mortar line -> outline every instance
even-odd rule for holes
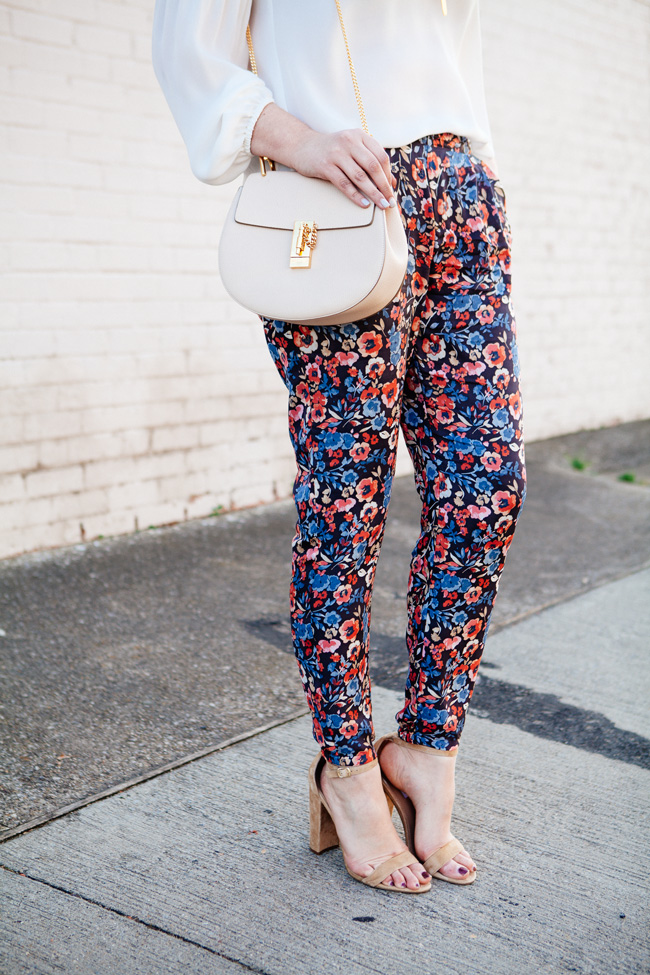
[[[141,925],[146,928],[172,937],[184,943],[191,945],[236,964],[246,971],[250,971],[256,975],[270,975],[266,970],[251,966],[241,961],[185,936],[133,915],[129,915],[124,911],[106,904],[88,896],[71,890],[40,877],[35,876],[0,863],[0,868],[17,876],[25,878],[71,897],[77,898],[84,902],[98,907],[108,912]]]
[[[130,789],[138,785],[211,755],[244,741],[307,715],[310,711],[304,707],[289,715],[251,730],[172,761],[133,778],[126,780],[100,792],[62,807],[52,812],[31,820],[26,823],[10,829],[0,835],[0,844],[26,832],[36,829],[89,805]]]

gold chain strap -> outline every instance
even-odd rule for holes
[[[349,47],[347,35],[339,0],[335,0],[339,19],[347,54],[348,62],[360,118],[362,127],[366,134],[370,134],[360,91]]]
[[[252,71],[257,77],[257,67],[250,28],[250,25],[247,25],[246,30],[246,38],[248,47],[249,55],[249,59]]]

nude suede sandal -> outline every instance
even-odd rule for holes
[[[310,829],[309,845],[312,851],[319,854],[340,844],[331,812],[320,787],[320,780],[322,773],[332,777],[344,778],[364,772],[378,764],[377,758],[361,766],[335,766],[327,762],[322,755],[318,755],[311,764],[309,771]],[[417,894],[430,891],[431,881],[421,882],[419,888],[398,887],[384,882],[395,871],[415,863],[417,859],[408,849],[389,859],[376,868],[369,876],[364,877],[352,871],[344,859],[346,869],[350,876],[367,886],[390,892]],[[390,812],[393,806],[387,796]]]
[[[403,825],[406,844],[415,856],[415,808],[409,797],[391,783],[382,771],[382,785],[389,801],[397,810]],[[451,860],[464,849],[460,841],[455,838],[436,850],[423,862],[423,866],[433,878],[457,885],[468,885],[476,880],[476,871],[469,872],[467,878],[453,878],[440,873],[440,868]],[[396,734],[381,737],[374,745],[379,759],[383,747],[391,741],[403,747],[430,752],[430,748],[405,741]],[[450,758],[457,753],[439,751],[438,754]]]

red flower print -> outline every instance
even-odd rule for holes
[[[424,160],[420,158],[416,158],[412,165],[411,172],[412,178],[414,183],[424,185],[427,179]]]
[[[358,724],[355,720],[350,720],[343,723],[341,727],[341,732],[345,738],[349,739],[355,736],[358,732]]]
[[[354,461],[359,462],[365,460],[369,455],[370,451],[370,447],[368,443],[364,442],[365,443],[355,444],[350,450],[350,455]]]
[[[453,419],[454,411],[454,402],[446,395],[444,394],[436,398],[436,418],[439,422],[448,423]]]
[[[516,494],[506,491],[497,491],[492,498],[492,505],[495,512],[508,512],[514,508],[517,502]]]
[[[476,637],[480,632],[482,628],[482,622],[478,619],[474,619],[467,622],[463,628],[463,635],[465,639],[470,639]]]
[[[379,487],[378,482],[372,478],[363,478],[356,487],[356,493],[359,500],[369,500],[373,498]]]
[[[448,249],[455,249],[457,242],[457,238],[456,233],[452,230],[449,229],[444,232],[443,237],[443,246]]]
[[[427,283],[423,277],[417,272],[414,272],[412,280],[412,287],[414,294],[419,295],[425,293],[427,285]]]
[[[512,416],[516,419],[520,418],[522,410],[521,399],[519,391],[509,395],[508,399],[509,409]]]
[[[318,383],[321,378],[321,372],[320,368],[318,364],[314,362],[307,365],[306,372],[307,377],[311,382]]]
[[[487,471],[498,471],[502,465],[502,459],[500,455],[496,453],[486,453],[480,459],[482,464]]]
[[[349,602],[352,596],[352,585],[345,585],[338,588],[333,594],[334,599],[339,605],[345,603]]]
[[[442,274],[442,279],[444,283],[451,284],[456,283],[459,278],[460,271],[462,267],[461,261],[457,257],[449,256],[444,263],[444,268]]]
[[[455,715],[451,715],[446,721],[444,726],[444,730],[449,733],[455,731],[457,727],[458,723],[458,719]]]
[[[296,346],[306,352],[311,352],[316,350],[317,346],[317,336],[316,331],[304,326],[293,333],[293,339]]]
[[[442,641],[442,644],[438,644],[447,654],[453,656],[454,654],[453,652],[461,641],[459,635],[454,637],[449,637]]]
[[[444,474],[438,473],[434,481],[434,494],[437,500],[438,499],[451,496],[451,486]]]
[[[399,391],[396,378],[389,383],[384,384],[382,388],[381,397],[382,400],[387,407],[392,407],[396,401]]]
[[[337,498],[334,502],[334,507],[336,511],[344,512],[348,511],[355,506],[356,502],[354,498],[350,497],[351,498]]]
[[[365,524],[375,519],[380,510],[378,506],[375,502],[366,502],[361,511],[361,519]]]
[[[374,382],[381,378],[386,369],[386,364],[380,359],[371,359],[368,363],[365,371],[368,378]]]
[[[466,221],[466,225],[471,232],[479,233],[484,230],[485,226],[485,221],[483,217],[471,217]]]
[[[440,336],[435,334],[422,340],[422,351],[427,358],[435,361],[443,357],[446,352],[446,345],[445,340]]]
[[[348,643],[355,638],[359,631],[359,621],[355,619],[349,619],[344,621],[339,628],[339,634],[344,642]]]
[[[376,356],[379,352],[382,346],[382,339],[381,335],[375,332],[367,331],[360,336],[358,344],[362,355],[367,356]]]
[[[443,221],[452,216],[453,208],[450,195],[444,192],[438,200],[437,205],[438,215],[442,222]]]
[[[447,537],[441,534],[438,534],[435,539],[434,548],[434,557],[438,560],[442,560],[446,555],[450,547],[450,543]]]
[[[377,399],[379,395],[379,388],[372,386],[368,386],[361,391],[360,398],[361,402],[365,402]]]
[[[337,362],[341,365],[346,366],[351,366],[357,361],[359,357],[357,353],[353,352],[346,352],[340,351],[335,354],[335,358]]]
[[[507,401],[501,396],[495,396],[490,402],[490,406],[491,410],[496,411],[502,409],[507,405]]]
[[[341,646],[340,641],[336,640],[322,640],[318,642],[319,651],[326,653],[331,653],[339,647]]]
[[[494,310],[491,306],[487,305],[483,305],[477,310],[476,315],[477,319],[483,324],[490,324],[494,319]]]
[[[489,508],[483,505],[481,506],[470,504],[467,509],[471,517],[476,520],[483,520],[489,516],[491,512]]]
[[[494,366],[501,366],[505,360],[506,356],[506,350],[500,343],[490,343],[485,348],[483,352],[484,358]]]

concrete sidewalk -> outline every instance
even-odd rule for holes
[[[42,762],[54,802],[37,804],[39,784],[20,777],[18,748],[9,769],[29,796],[12,823],[10,802],[3,822],[17,830],[35,813],[52,816],[65,801],[80,801],[113,784],[188,754],[187,728],[166,735],[168,716],[185,714],[161,675],[183,645],[185,652],[175,671],[191,697],[204,658],[214,684],[200,690],[209,706],[248,679],[254,704],[243,717],[242,735],[266,719],[277,726],[10,839],[0,845],[0,972],[28,973],[306,973],[527,972],[634,973],[648,971],[648,802],[650,782],[648,695],[650,492],[645,483],[646,452],[631,457],[650,424],[617,432],[631,448],[614,450],[611,430],[530,448],[530,494],[503,581],[500,602],[463,739],[454,827],[479,862],[479,879],[468,889],[439,883],[424,897],[402,898],[367,890],[346,876],[338,850],[316,857],[308,851],[306,769],[314,751],[308,717],[284,719],[302,703],[284,627],[286,555],[280,555],[281,573],[268,564],[293,513],[286,506],[72,552],[14,560],[1,568],[6,597],[0,624],[19,649],[5,656],[6,687],[19,688],[26,747],[39,732],[42,755],[88,731],[89,770],[66,774],[62,759],[59,792],[49,764]],[[398,484],[373,607],[374,705],[377,734],[391,729],[401,701],[404,569],[413,540],[415,503],[405,484]],[[145,629],[152,652],[144,692],[154,696],[144,727],[137,724],[141,677],[131,649]],[[223,629],[199,629],[188,649],[182,639],[216,594],[221,602],[207,615],[228,620]],[[45,708],[58,674],[62,701],[100,703],[80,715]],[[123,718],[118,756],[111,748],[111,707]],[[590,437],[589,469],[577,472],[572,462]],[[101,670],[102,648],[114,661],[115,682]],[[182,618],[166,646],[160,636],[178,612]],[[103,754],[113,763],[114,781],[101,778]],[[221,738],[238,731],[219,711]],[[616,480],[629,470],[639,472],[633,484]],[[212,583],[230,579],[228,593]],[[88,624],[79,637],[79,613]],[[92,662],[84,671],[84,649]]]

